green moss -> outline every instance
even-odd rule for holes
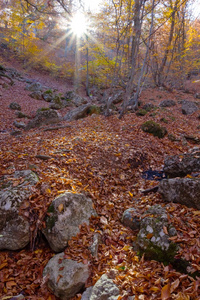
[[[169,116],[169,118],[173,121],[175,121],[177,119],[173,116]]]
[[[36,113],[42,112],[43,111],[47,111],[51,109],[47,107],[43,107],[39,109],[38,109]]]
[[[88,111],[88,115],[96,114],[100,114],[101,112],[101,111],[100,107],[96,106],[97,105],[93,105],[91,106],[90,106]]]
[[[145,250],[141,250],[140,248],[139,254],[141,257],[144,253],[145,255],[145,257],[150,260],[155,260],[161,262],[163,262],[164,265],[168,265],[169,263],[174,261],[174,258],[177,253],[178,247],[175,243],[171,243],[168,249],[169,250],[163,250],[158,246],[154,244],[150,241],[149,244]]]
[[[153,135],[158,137],[159,138],[163,138],[167,133],[167,132],[166,128],[161,126],[157,123],[153,122],[155,121],[149,120],[151,121],[148,121],[142,124],[141,129],[145,132],[147,132],[153,134]]]
[[[153,112],[149,114],[149,116],[154,117],[157,115],[157,112]]]
[[[139,109],[136,113],[137,116],[144,116],[149,112],[147,110],[143,109]]]
[[[48,231],[50,229],[51,230],[54,226],[57,220],[57,218],[53,215],[49,216],[46,218],[46,227]]]
[[[160,119],[161,122],[168,124],[169,123],[167,119],[163,117],[163,118]]]
[[[49,89],[45,91],[44,94],[52,94],[54,92],[50,89]]]
[[[46,229],[49,230],[49,229],[51,230],[54,226],[58,218],[57,217],[54,213],[55,213],[55,208],[53,204],[51,204],[48,208],[47,213],[49,214],[46,217],[45,221],[46,225]]]
[[[51,204],[48,209],[47,212],[50,213],[54,213],[55,211],[54,205],[52,204]]]
[[[55,95],[53,100],[55,104],[62,105],[62,102],[59,95]]]

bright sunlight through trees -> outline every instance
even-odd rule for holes
[[[71,21],[71,28],[72,32],[78,37],[82,37],[81,36],[86,33],[87,29],[88,26],[87,21],[84,15],[80,12],[79,12],[75,14]]]

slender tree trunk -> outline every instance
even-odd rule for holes
[[[140,76],[138,82],[136,91],[133,98],[132,97],[132,101],[130,101],[130,105],[133,106],[133,109],[137,109],[138,107],[138,97],[140,93],[141,89],[141,84],[144,78],[144,76],[146,72],[147,63],[147,59],[149,54],[149,51],[151,36],[153,28],[154,18],[154,6],[155,0],[152,0],[151,20],[151,25],[149,30],[149,34],[145,56],[143,62],[142,68],[141,69]]]
[[[131,62],[131,66],[129,78],[126,88],[126,90],[124,100],[122,106],[122,110],[121,110],[119,118],[122,118],[125,112],[129,102],[132,92],[133,86],[133,82],[136,70],[136,63],[138,55],[139,49],[139,44],[141,33],[142,19],[141,15],[141,11],[143,3],[143,0],[135,0],[134,19],[134,24],[132,40]]]
[[[175,24],[175,18],[177,10],[177,7],[179,0],[176,0],[174,7],[171,7],[171,8],[173,11],[171,17],[171,24],[169,38],[167,46],[165,50],[164,54],[160,67],[158,71],[157,85],[159,86],[163,85],[163,79],[162,81],[163,72],[167,62],[168,56],[170,51],[170,47],[172,43],[173,39]]]

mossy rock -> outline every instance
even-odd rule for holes
[[[50,89],[46,90],[43,94],[52,94],[54,92]]]
[[[51,109],[47,107],[41,107],[43,108],[39,108],[36,112],[37,115],[39,112],[47,111]]]
[[[28,116],[22,112],[21,111],[17,111],[16,113],[16,117],[19,118],[29,118],[29,116]]]
[[[157,123],[151,120],[150,120],[146,122],[141,125],[141,129],[145,132],[147,132],[153,134],[153,135],[159,137],[157,138],[162,138],[167,134],[167,130],[166,128],[161,126]]]
[[[101,111],[100,107],[96,106],[97,105],[93,105],[89,107],[88,111],[88,115],[96,114],[100,114],[101,112]]]
[[[144,116],[149,112],[147,110],[143,109],[139,109],[136,113],[137,116]]]
[[[170,263],[174,261],[174,258],[177,253],[178,249],[178,246],[174,243],[170,243],[170,245],[167,251],[166,251],[162,249],[158,246],[153,243],[149,242],[149,244],[147,248],[145,250],[141,249],[139,250],[139,254],[141,257],[144,253],[145,254],[145,258],[151,260],[155,260],[159,262],[163,262],[164,265],[168,265]]]

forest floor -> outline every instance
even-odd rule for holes
[[[71,122],[69,128],[65,128],[54,131],[44,131],[40,129],[33,129],[16,137],[10,135],[10,131],[15,129],[13,122],[16,118],[15,112],[8,108],[9,104],[14,101],[20,104],[24,113],[31,116],[37,109],[49,104],[43,101],[34,100],[28,96],[28,91],[24,90],[25,83],[16,80],[14,85],[5,87],[0,83],[0,175],[11,174],[16,170],[30,169],[36,172],[40,178],[40,182],[30,200],[30,205],[27,212],[31,225],[32,246],[34,250],[30,251],[30,245],[19,251],[0,251],[0,300],[10,299],[15,295],[23,293],[26,299],[44,299],[53,300],[58,299],[49,292],[45,284],[42,280],[42,272],[48,261],[54,254],[41,234],[36,235],[35,226],[38,219],[41,227],[48,206],[55,197],[64,191],[84,192],[92,198],[96,210],[99,216],[92,219],[89,226],[81,226],[79,234],[70,240],[69,244],[65,251],[67,257],[80,261],[90,262],[91,275],[87,286],[93,285],[100,277],[104,273],[111,269],[115,269],[116,273],[115,283],[120,287],[122,299],[127,299],[127,295],[135,295],[135,300],[159,299],[196,300],[200,299],[200,279],[176,271],[171,265],[165,266],[161,263],[138,256],[132,249],[132,243],[136,237],[137,233],[123,226],[120,220],[124,211],[133,206],[142,214],[148,207],[157,204],[166,205],[158,193],[151,193],[145,196],[142,190],[152,187],[158,182],[142,179],[142,172],[151,168],[155,170],[162,170],[165,156],[184,153],[197,146],[187,141],[184,136],[194,136],[200,138],[200,126],[199,111],[188,116],[182,114],[180,100],[200,101],[194,98],[195,92],[200,92],[200,83],[187,82],[188,87],[193,93],[188,94],[181,91],[169,92],[165,90],[153,89],[144,90],[140,98],[143,104],[151,103],[157,106],[163,99],[172,99],[178,102],[176,106],[169,108],[160,108],[143,116],[138,116],[134,113],[128,113],[120,121],[117,115],[106,117],[102,115],[92,115],[80,120]],[[200,212],[192,208],[172,203],[167,209],[170,214],[170,220],[177,231],[177,236],[175,240],[180,247],[176,256],[190,261],[193,270],[200,270]],[[34,79],[52,88],[57,88],[60,93],[74,88],[69,84],[36,71],[26,71],[14,62],[6,62],[0,59],[0,63],[7,67],[14,67],[30,79]],[[173,134],[177,139],[173,142],[166,136],[162,140],[141,130],[141,124],[148,120],[154,120],[167,128],[169,134]],[[102,242],[99,246],[98,259],[93,258],[87,248],[92,242],[92,238],[95,232],[100,233]],[[35,157],[38,153],[51,156],[50,160],[42,161]],[[72,299],[81,299],[80,294]],[[65,110],[60,113],[65,115]]]

